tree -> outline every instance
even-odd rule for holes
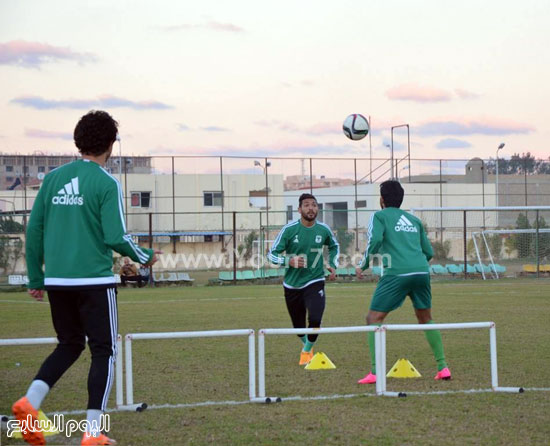
[[[0,216],[0,233],[6,234],[10,233],[12,234],[23,233],[24,229],[23,225],[15,221],[12,216]]]
[[[434,259],[441,261],[446,260],[449,258],[449,254],[451,249],[451,243],[448,239],[443,242],[437,241],[431,242],[434,253]]]
[[[0,269],[5,273],[10,274],[14,272],[18,261],[21,257],[23,253],[23,241],[16,237],[12,237],[0,236]]]
[[[237,249],[239,254],[242,254],[242,258],[245,260],[249,260],[252,256],[253,252],[253,242],[257,239],[258,235],[256,231],[252,231],[246,236],[244,240],[244,244],[239,245]]]
[[[524,234],[513,234],[511,238],[513,248],[517,250],[519,258],[528,258],[531,254],[531,244],[533,239],[532,234],[526,233]],[[516,221],[516,229],[531,229],[531,225],[526,215],[520,213]]]
[[[340,254],[347,254],[349,248],[353,242],[355,237],[355,234],[344,229],[337,229],[336,234],[336,238],[340,246]]]
[[[516,175],[525,174],[526,171],[529,174],[550,174],[550,156],[548,160],[537,160],[528,152],[522,154],[514,153],[510,159],[499,158],[499,174]],[[485,163],[487,174],[496,174],[496,159],[491,159]]]

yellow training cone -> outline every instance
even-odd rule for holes
[[[47,417],[42,410],[38,410],[38,419],[40,423],[40,426],[45,426],[45,429],[43,431],[44,436],[51,436],[59,434],[59,432],[48,417]],[[23,438],[21,432],[18,431],[13,433],[13,438],[17,438],[19,439]]]
[[[310,362],[306,365],[305,369],[310,370],[331,369],[335,369],[336,367],[332,361],[323,353],[319,352],[314,355]]]
[[[401,378],[414,378],[421,377],[421,375],[413,365],[411,362],[406,359],[399,359],[393,366],[387,374],[386,377]]]

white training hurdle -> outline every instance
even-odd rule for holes
[[[388,391],[386,377],[387,370],[386,359],[386,332],[391,331],[414,331],[472,329],[489,328],[489,334],[491,373],[491,390],[497,392],[523,393],[523,387],[499,387],[498,382],[497,350],[496,343],[496,327],[494,322],[471,322],[465,323],[425,324],[404,324],[373,326],[341,327],[314,328],[302,329],[261,329],[258,333],[258,396],[252,400],[256,402],[282,401],[280,397],[266,397],[265,384],[265,335],[325,334],[334,333],[374,332],[375,340],[375,354],[377,369],[376,395],[397,397],[406,396],[405,392],[398,392]],[[297,397],[289,397],[293,400]]]
[[[252,401],[256,395],[256,385],[255,344],[255,331],[252,329],[235,329],[233,330],[195,331],[181,332],[138,333],[127,334],[125,337],[125,360],[126,382],[126,404],[116,407],[122,410],[131,410],[142,411],[147,407],[147,403],[134,403],[133,378],[132,351],[132,341],[136,340],[169,339],[216,337],[243,336],[248,336],[248,362],[249,384],[249,397]]]
[[[258,396],[251,401],[257,402],[281,402],[281,397],[266,397],[265,380],[265,335],[287,335],[310,334],[348,333],[365,332],[375,332],[375,342],[380,343],[380,330],[378,326],[351,326],[349,327],[331,327],[292,329],[277,328],[267,329],[260,329],[258,333]],[[376,386],[377,393],[379,393],[379,387],[380,385],[377,381]],[[376,347],[376,352],[381,352],[380,348]],[[377,363],[379,361],[377,356]]]
[[[116,403],[117,408],[123,405],[123,371],[120,357],[122,348],[122,338],[119,333],[117,336],[117,348],[118,352],[115,364],[115,381]],[[54,344],[58,344],[58,339],[54,337],[44,337],[42,338],[24,338],[4,339],[0,339],[0,346],[12,346],[33,345]]]

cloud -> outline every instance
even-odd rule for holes
[[[201,127],[201,130],[208,132],[227,132],[231,131],[229,129],[217,126],[208,126],[204,127]]]
[[[54,139],[73,140],[73,133],[51,131],[38,129],[30,129],[26,128],[24,133],[27,137],[47,139]]]
[[[91,63],[97,61],[97,57],[90,53],[81,53],[73,51],[68,47],[60,47],[38,42],[31,42],[20,40],[5,42],[0,44],[0,65],[10,65],[19,66],[27,68],[40,68],[41,65],[48,63],[64,61],[74,61],[80,64]]]
[[[452,120],[438,120],[427,122],[413,128],[414,133],[421,136],[441,136],[451,135],[455,136],[476,135],[498,135],[521,134],[527,134],[535,131],[535,128],[530,125],[508,120],[489,118],[476,118],[478,119],[464,120],[460,119]]]
[[[476,99],[480,97],[480,95],[476,93],[465,90],[460,88],[456,88],[455,91],[456,95],[461,99]]]
[[[162,110],[171,109],[174,107],[158,101],[134,101],[127,99],[109,95],[105,95],[95,99],[67,99],[63,100],[47,99],[37,96],[22,96],[12,99],[10,103],[40,110],[59,109],[83,109],[106,108],[130,108],[136,110]]]
[[[197,30],[204,29],[219,32],[223,32],[238,33],[245,32],[245,29],[237,25],[230,23],[224,23],[213,21],[201,24],[184,24],[158,27],[162,30],[167,32],[182,31]]]
[[[472,144],[467,141],[462,140],[453,138],[448,138],[440,141],[436,144],[436,148],[441,149],[456,149],[471,148]]]
[[[297,133],[311,135],[315,135],[338,134],[342,132],[342,123],[319,123],[304,127],[300,127],[291,122],[275,120],[260,120],[253,123],[259,126],[269,128],[274,128],[281,131],[292,133]]]
[[[177,127],[179,131],[189,131],[190,129],[187,125],[183,124],[179,123],[181,124],[177,124]]]
[[[391,100],[402,100],[425,103],[430,102],[443,102],[452,100],[452,95],[447,91],[431,87],[421,86],[414,84],[404,84],[399,86],[391,88],[386,92],[386,96]]]

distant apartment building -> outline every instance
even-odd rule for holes
[[[21,187],[24,181],[29,188],[38,187],[42,180],[44,175],[58,167],[73,161],[79,157],[78,155],[69,155],[65,154],[55,155],[47,155],[36,152],[32,155],[10,154],[6,154],[0,153],[0,190],[5,190],[11,188]],[[120,159],[116,156],[109,159],[106,166],[107,170],[114,174],[120,172],[146,174],[152,173],[152,168],[151,157],[143,156],[125,156]]]
[[[315,188],[332,187],[336,187],[353,185],[354,183],[353,179],[337,178],[332,178],[322,175],[319,177],[315,176],[311,177],[307,175],[291,175],[284,178],[284,187],[285,191],[297,190]]]

